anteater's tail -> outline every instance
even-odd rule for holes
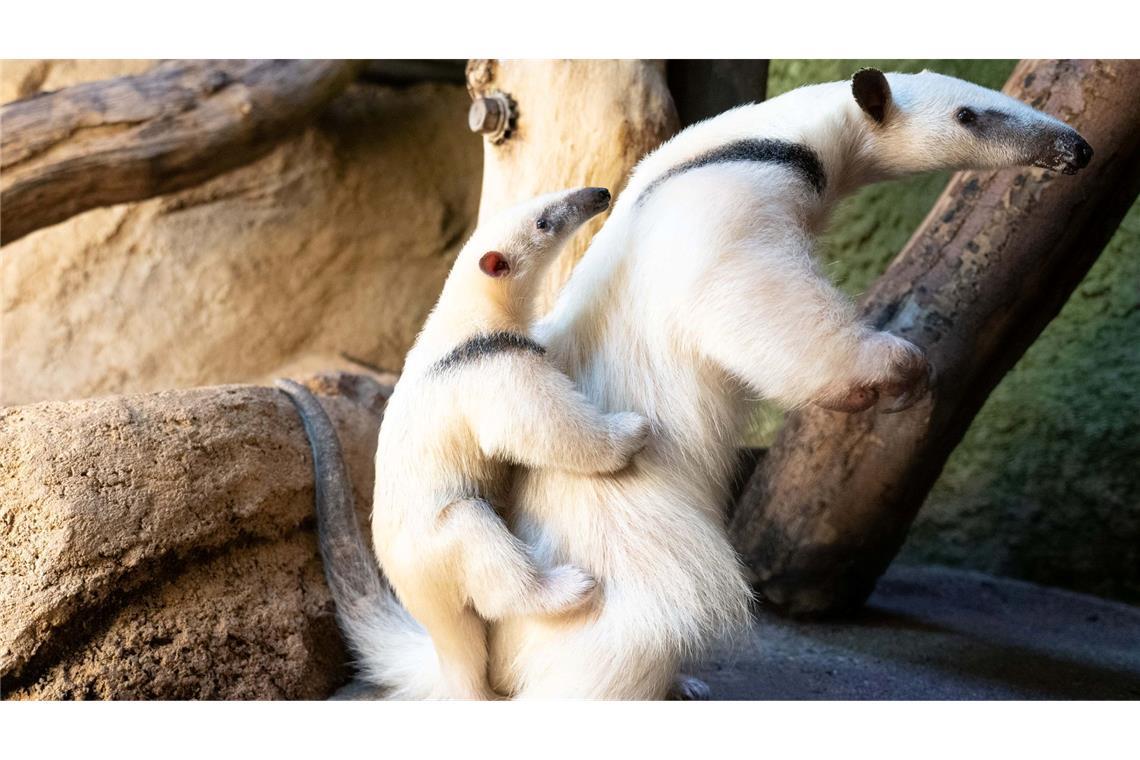
[[[430,637],[400,604],[381,576],[374,557],[363,538],[356,518],[352,485],[348,477],[335,429],[322,406],[307,388],[291,380],[279,379],[276,385],[288,395],[297,408],[310,442],[313,456],[319,543],[325,575],[335,604],[337,621],[353,652],[362,678],[387,689],[389,698],[426,698],[432,694],[440,679],[438,660]]]

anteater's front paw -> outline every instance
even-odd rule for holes
[[[888,400],[883,409],[883,413],[895,413],[909,408],[929,394],[932,386],[933,369],[922,349],[911,343],[888,333],[879,333],[887,344],[888,368],[887,376],[876,384],[875,389],[878,395]]]
[[[816,401],[816,405],[828,410],[849,413],[853,413],[863,411],[873,406],[878,399],[878,394],[872,386],[855,386],[842,393],[827,396]]]
[[[852,413],[865,410],[875,405],[881,398],[888,399],[881,410],[885,413],[894,413],[907,409],[929,394],[932,382],[932,368],[921,348],[903,339],[886,332],[879,332],[868,336],[861,350],[859,379],[817,401],[817,405],[830,410]]]

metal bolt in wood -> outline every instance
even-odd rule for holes
[[[469,128],[474,132],[482,134],[493,143],[499,143],[509,137],[515,116],[515,108],[512,99],[504,93],[498,92],[493,92],[475,99],[470,107],[468,117]]]

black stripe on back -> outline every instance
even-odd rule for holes
[[[529,338],[512,332],[501,331],[474,336],[459,345],[433,365],[432,371],[441,372],[491,355],[511,351],[531,352],[541,356],[545,354],[545,348]]]
[[[822,194],[826,186],[826,177],[822,164],[817,155],[812,149],[800,144],[776,139],[744,139],[720,146],[672,168],[649,184],[638,198],[638,205],[658,186],[673,177],[690,170],[719,163],[742,162],[761,162],[782,164],[796,171],[817,193]]]

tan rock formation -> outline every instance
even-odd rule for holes
[[[51,402],[0,410],[0,635],[0,674],[5,698],[314,698],[328,695],[347,675],[312,529],[313,479],[309,445],[291,401],[275,389],[247,386],[221,387],[68,402]],[[338,429],[363,521],[370,506],[376,431],[386,390],[366,377],[340,375],[309,383],[321,399]]]
[[[76,84],[123,76],[139,74],[150,68],[156,61],[145,59],[117,60],[108,59],[21,59],[0,61],[0,102],[5,103],[14,100]]]
[[[471,229],[477,208],[481,170],[479,139],[467,130],[464,117],[470,99],[460,86],[426,84],[399,89],[357,83],[332,104],[314,126],[259,161],[193,189],[140,203],[94,210],[6,245],[0,253],[0,325],[0,405],[257,380],[310,354],[345,355],[395,371],[436,297],[454,256]],[[137,62],[4,63],[4,96],[141,70]]]

